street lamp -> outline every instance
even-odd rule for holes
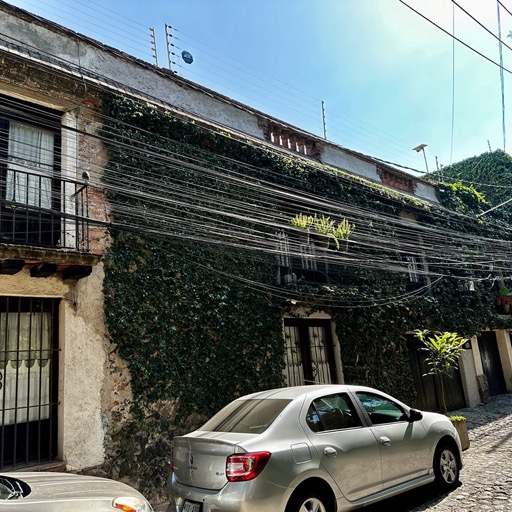
[[[412,149],[419,153],[420,151],[423,152],[426,168],[427,175],[429,172],[428,165],[425,152],[425,147],[427,147],[427,145],[425,144],[421,144]]]

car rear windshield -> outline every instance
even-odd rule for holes
[[[220,411],[201,427],[201,430],[208,431],[259,434],[265,431],[274,421],[277,417],[291,401],[286,399],[249,399],[232,402]]]

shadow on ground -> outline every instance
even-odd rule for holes
[[[366,512],[412,512],[410,511],[419,512],[426,510],[442,501],[447,496],[447,492],[440,492],[434,484],[430,484],[401,494],[362,509]]]

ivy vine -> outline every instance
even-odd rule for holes
[[[197,427],[205,418],[236,397],[265,388],[283,386],[284,343],[282,333],[282,316],[295,313],[292,305],[271,294],[278,264],[270,257],[198,243],[156,238],[143,229],[151,226],[151,218],[138,217],[139,232],[111,229],[112,243],[105,257],[105,306],[109,334],[130,370],[133,393],[132,422],[115,440],[117,467],[138,476],[150,495],[166,481],[168,453],[160,454],[174,433]],[[449,274],[437,284],[430,294],[411,301],[393,299],[406,293],[405,278],[386,272],[360,268],[351,270],[342,287],[315,287],[318,303],[300,301],[307,287],[297,286],[298,305],[313,310],[329,311],[336,324],[346,382],[376,386],[414,405],[415,397],[407,334],[415,329],[450,330],[468,336],[484,328],[511,326],[494,314],[493,289],[484,282],[478,283],[474,294],[461,296]],[[292,185],[296,189],[334,199],[341,197],[355,206],[397,215],[405,203],[427,222],[434,222],[429,216],[431,207],[335,169],[330,173],[318,165],[298,159],[292,159],[221,132],[215,132],[154,107],[107,95],[102,102],[108,120],[103,135],[112,141],[105,181],[114,184],[120,169],[131,169],[125,178],[127,186],[144,187],[144,177],[158,179],[162,186],[171,186],[174,179],[194,187],[199,179],[178,168],[171,172],[142,154],[138,157],[124,149],[129,139],[131,147],[177,155],[192,162],[199,158],[203,165],[240,173],[278,185]],[[484,197],[470,187],[446,185],[438,188],[448,207],[463,214],[488,207]],[[126,194],[109,192],[117,225],[134,225],[123,204],[144,210],[144,203]],[[152,413],[155,403],[172,401],[172,416]],[[384,299],[372,306],[353,307],[353,299],[377,297]],[[247,284],[252,282],[270,286],[268,293],[256,292]],[[329,305],[329,297],[339,299],[337,308]],[[151,464],[141,464],[144,457],[151,458]],[[465,223],[461,229],[478,229],[478,224],[469,228]],[[435,222],[451,221],[449,215]]]

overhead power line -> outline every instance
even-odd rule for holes
[[[450,34],[450,32],[445,29],[423,14],[408,4],[403,0],[398,0],[402,4],[434,26],[470,50],[484,59],[506,72],[512,75],[512,71],[502,66],[498,63],[493,60],[474,48],[470,45],[454,35]]]

